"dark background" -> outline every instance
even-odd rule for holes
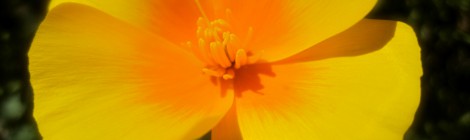
[[[470,140],[470,0],[379,0],[377,6],[366,18],[395,20],[407,23],[414,28],[422,50],[421,57],[424,75],[421,79],[421,102],[412,125],[404,136],[405,140]],[[32,140],[41,138],[32,115],[33,103],[33,94],[29,81],[29,76],[27,68],[27,53],[36,29],[46,14],[48,0],[0,0],[0,140]]]

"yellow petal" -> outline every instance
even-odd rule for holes
[[[155,33],[174,43],[180,43],[195,39],[196,25],[197,18],[201,15],[194,0],[117,0],[52,0],[50,6],[52,8],[62,3],[71,2],[75,2],[94,7],[115,17],[130,23],[143,29],[150,30]],[[202,5],[206,7],[208,2],[201,2]]]
[[[29,53],[30,63],[31,80],[35,94],[35,108],[34,113],[41,133],[44,139],[55,140],[85,140],[94,139],[101,140],[132,139],[194,139],[204,134],[217,124],[229,109],[232,103],[233,97],[232,91],[220,87],[228,87],[227,83],[221,83],[211,82],[208,76],[201,74],[202,66],[194,56],[157,36],[129,25],[92,8],[76,4],[64,4],[52,10],[40,27]]]
[[[253,27],[253,37],[246,47],[256,52],[265,51],[263,58],[269,61],[276,61],[291,56],[324,40],[334,35],[347,29],[362,19],[373,7],[377,0],[346,1],[342,0],[258,0],[229,0],[222,3],[231,10],[232,18],[229,22],[234,24],[233,27],[241,34],[248,32],[249,27]],[[226,10],[222,8],[214,8],[218,9]],[[241,39],[245,38],[242,34]]]
[[[222,120],[212,129],[211,134],[211,139],[214,140],[241,140],[242,138],[238,123],[237,118],[236,106],[234,104]]]
[[[52,9],[63,3],[70,3],[68,2],[78,3],[94,7],[94,8],[98,9],[124,21],[139,25],[146,23],[144,22],[148,22],[146,18],[148,14],[146,11],[148,11],[148,2],[150,2],[150,0],[135,0],[131,1],[127,0],[51,0],[49,4],[49,9]]]
[[[338,57],[356,56],[372,52],[380,49],[386,45],[390,41],[394,35],[396,26],[396,21],[378,20],[364,19],[359,22],[350,28],[328,39],[323,41],[316,45],[305,50],[286,59],[284,59],[276,63],[288,63],[310,61]]]
[[[238,120],[243,138],[248,139],[308,139],[389,140],[402,139],[404,133],[411,123],[420,98],[420,87],[419,80],[422,73],[419,55],[419,48],[412,29],[402,23],[398,23],[394,38],[383,48],[377,51],[363,55],[348,57],[340,57],[297,63],[270,65],[257,65],[247,66],[236,73],[235,86]]]

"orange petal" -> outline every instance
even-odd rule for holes
[[[211,135],[211,139],[214,140],[242,140],[242,136],[239,127],[237,117],[236,107],[234,104],[222,120],[212,129]]]
[[[231,22],[242,40],[247,37],[246,33],[249,29],[249,27],[253,27],[253,37],[246,47],[255,52],[265,50],[263,58],[269,61],[276,61],[291,56],[312,46],[334,35],[347,29],[362,19],[373,7],[377,0],[348,1],[340,0],[312,0],[308,1],[266,0],[229,0],[221,2],[225,7],[216,9],[222,9],[227,8],[231,9],[232,19],[228,21]],[[218,14],[224,11],[218,10]]]
[[[420,85],[419,80],[422,73],[419,55],[419,48],[412,29],[401,23],[397,26],[395,37],[383,48],[377,51],[361,55],[348,57],[337,57],[315,61],[310,61],[298,63],[280,64],[261,64],[245,66],[236,73],[235,82],[235,88],[238,122],[244,139],[348,139],[359,140],[368,139],[375,140],[402,139],[404,133],[411,123],[419,101]]]
[[[75,139],[79,140],[96,139],[102,140],[129,139],[193,139],[201,136],[214,127],[229,109],[232,104],[233,96],[232,91],[227,89],[229,83],[219,83],[213,82],[205,75],[201,73],[202,64],[192,55],[161,38],[150,33],[130,25],[92,8],[76,4],[64,4],[52,10],[39,28],[31,49],[29,53],[31,80],[35,93],[35,108],[34,112],[41,134],[45,139],[70,140]]]
[[[277,63],[288,63],[310,61],[330,58],[337,57],[344,57],[361,55],[373,52],[379,50],[391,40],[394,34],[396,26],[396,21],[379,20],[363,19],[355,25],[347,30],[336,35],[320,43],[301,52],[286,59],[282,60]]]

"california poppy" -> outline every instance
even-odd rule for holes
[[[362,19],[375,4],[374,0],[353,1],[333,0],[286,1],[276,0],[227,0],[199,1],[187,0],[89,1],[85,2],[77,0],[82,3],[66,3],[58,5],[59,1],[53,1],[51,10],[39,29],[29,53],[31,80],[35,93],[35,106],[34,115],[44,139],[70,140],[107,139],[195,139],[210,131],[213,139],[382,139],[400,139],[411,122],[419,99],[419,77],[421,73],[418,46],[412,30],[401,22]]]

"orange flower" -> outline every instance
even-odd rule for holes
[[[351,1],[335,0],[237,0],[216,0],[210,1],[176,0],[75,0],[83,4],[69,3],[56,6],[61,1],[53,1],[51,10],[39,29],[29,54],[30,62],[31,81],[35,92],[35,116],[44,139],[54,140],[157,139],[192,139],[200,137],[211,130],[213,139],[316,139],[400,139],[411,122],[419,99],[419,78],[421,74],[418,45],[411,29],[402,23],[376,20],[361,20],[375,4],[374,0]]]

